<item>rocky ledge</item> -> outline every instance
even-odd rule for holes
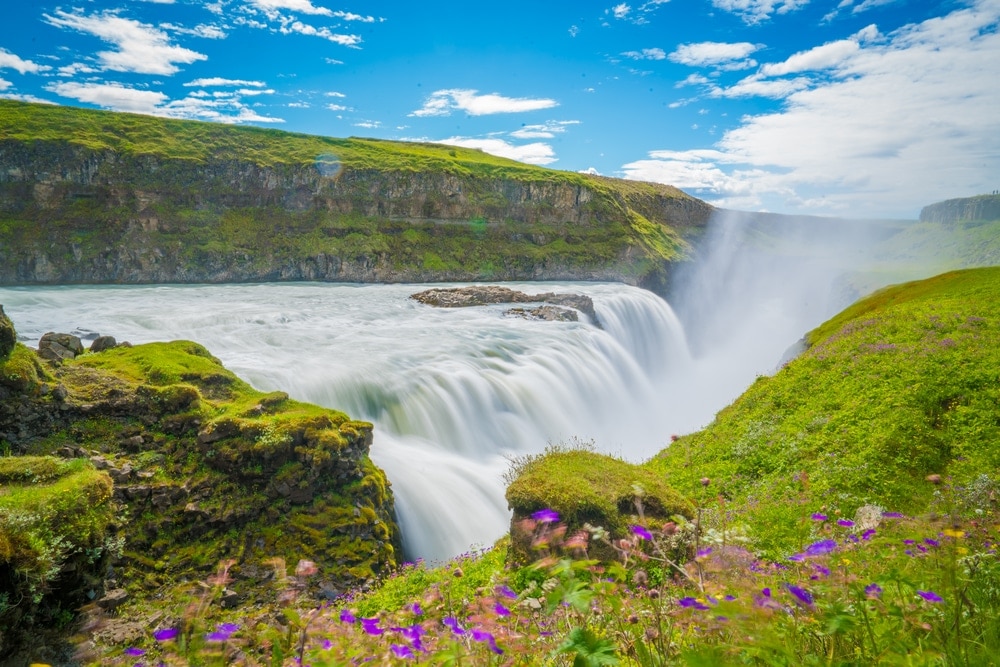
[[[532,295],[505,287],[490,285],[475,285],[458,288],[434,288],[413,294],[410,298],[427,305],[448,308],[470,307],[497,304],[533,303],[548,304],[535,309],[514,308],[505,312],[509,315],[552,321],[578,321],[575,313],[566,309],[572,309],[585,314],[596,327],[600,325],[591,297],[582,294],[549,292]]]

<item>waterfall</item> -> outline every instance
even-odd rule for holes
[[[407,557],[439,560],[491,543],[505,532],[509,521],[502,478],[510,457],[542,451],[547,444],[572,439],[593,440],[600,449],[635,461],[649,457],[668,443],[670,434],[704,423],[719,406],[709,402],[694,408],[682,399],[693,367],[681,325],[667,303],[649,292],[617,284],[513,284],[525,292],[559,291],[585,293],[593,298],[599,323],[531,321],[504,315],[505,306],[439,310],[407,298],[424,287],[411,285],[350,285],[301,283],[258,285],[22,288],[0,289],[0,299],[21,334],[36,342],[43,332],[86,329],[136,343],[183,338],[201,342],[228,367],[261,390],[284,390],[295,398],[335,408],[376,425],[371,458],[385,470],[393,487]]]

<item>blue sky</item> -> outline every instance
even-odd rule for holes
[[[824,215],[914,217],[922,206],[942,199],[991,192],[1000,187],[1000,0],[930,2],[889,0],[653,0],[629,2],[341,2],[334,0],[78,0],[9,2],[0,29],[0,97],[268,127],[327,136],[361,136],[458,144],[553,168],[669,183],[724,208]]]

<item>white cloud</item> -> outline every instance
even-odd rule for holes
[[[435,91],[425,101],[424,106],[408,115],[417,117],[432,116],[447,116],[454,110],[464,111],[468,114],[474,116],[502,113],[513,113],[533,111],[555,107],[559,105],[555,100],[544,98],[510,98],[494,93],[479,95],[475,89],[446,89]]]
[[[737,127],[726,132],[712,151],[660,151],[622,167],[628,177],[668,182],[727,202],[779,210],[799,210],[815,204],[826,208],[812,212],[835,212],[858,216],[913,216],[925,203],[995,189],[996,174],[1000,173],[1000,104],[1000,1],[979,0],[974,6],[896,30],[876,43],[863,44],[837,61],[830,53],[815,62],[837,63],[822,79],[789,95],[778,111],[744,118]],[[811,60],[804,56],[776,71],[791,71]]]
[[[615,18],[620,20],[626,18],[631,11],[632,8],[627,4],[623,2],[611,8],[611,12]]]
[[[324,59],[327,64],[336,65],[340,65],[344,64],[344,61],[339,60],[331,58],[326,58]]]
[[[51,66],[40,65],[29,60],[25,60],[1,47],[0,49],[0,69],[13,69],[22,74],[32,73],[33,74],[51,70]]]
[[[645,48],[640,51],[628,51],[621,54],[623,56],[637,60],[663,60],[667,58],[666,52],[660,48]]]
[[[325,96],[339,98],[344,98],[347,96],[346,95],[340,92],[335,91],[325,92]]]
[[[349,110],[347,106],[336,104],[328,104],[325,108],[332,111],[342,111]]]
[[[372,121],[368,120],[370,121],[365,121],[354,123],[354,126],[369,129],[373,129],[380,128],[382,125],[381,121]]]
[[[713,87],[710,92],[711,97],[727,98],[763,97],[774,99],[780,99],[785,98],[796,92],[809,88],[813,84],[808,78],[800,77],[793,79],[786,79],[766,80],[757,75],[753,75],[744,79],[733,85],[725,88]]]
[[[303,14],[333,16],[333,12],[327,8],[314,6],[309,0],[250,0],[251,4],[267,13],[274,12],[282,9]]]
[[[310,108],[310,105],[306,102],[291,102],[286,105],[290,108]]]
[[[600,176],[601,174],[595,167],[590,167],[584,170],[581,170],[578,172],[584,174]]]
[[[679,45],[669,56],[670,61],[689,66],[731,66],[736,69],[743,69],[755,66],[756,62],[746,57],[759,49],[760,45],[744,42],[736,43],[703,42]]]
[[[362,41],[360,35],[335,33],[325,27],[319,28],[297,21],[293,21],[282,25],[278,30],[283,34],[289,34],[296,33],[311,36],[316,36],[344,46],[355,46]]]
[[[97,54],[104,69],[149,74],[171,75],[180,70],[175,63],[187,64],[208,59],[206,55],[178,46],[172,45],[167,34],[153,26],[117,16],[114,12],[108,11],[90,16],[57,10],[54,16],[44,15],[47,22],[56,27],[68,28],[94,35],[117,47],[117,51],[104,51]]]
[[[212,77],[208,78],[199,78],[183,84],[186,87],[206,87],[229,86],[252,87],[262,88],[266,86],[266,83],[261,81],[237,79],[230,79],[219,77]]]
[[[189,28],[175,24],[165,23],[160,25],[161,28],[180,34],[185,34],[208,39],[225,39],[227,35],[223,29],[217,26],[206,24],[202,24],[198,25],[194,28]]]
[[[482,139],[458,137],[453,137],[436,142],[440,143],[468,148],[478,149],[490,154],[536,165],[545,165],[554,163],[557,159],[551,146],[541,142],[519,145],[515,145],[501,139],[493,138]]]
[[[2,91],[6,90],[12,86],[12,82],[6,80],[2,78],[0,78],[0,91]]]
[[[375,22],[375,17],[368,15],[361,15],[349,12],[337,11],[333,12],[333,16],[346,21],[357,21],[367,23],[371,23]]]
[[[572,25],[568,30],[569,33],[571,37],[575,37],[579,34],[579,30],[578,26],[574,25]]]
[[[198,119],[226,123],[242,123],[249,122],[282,123],[284,119],[262,116],[241,102],[238,91],[221,91],[221,96],[208,96],[196,91],[183,99],[170,101],[167,95],[161,92],[127,87],[117,83],[99,83],[59,82],[49,84],[46,89],[61,96],[113,110],[174,118]]]
[[[850,39],[846,39],[828,43],[794,54],[781,63],[762,65],[760,73],[765,76],[782,76],[786,74],[827,69],[837,67],[848,60],[857,53],[860,47],[857,41]]]
[[[510,133],[510,136],[521,139],[554,138],[556,134],[562,134],[571,126],[581,123],[577,120],[571,120],[569,121],[548,121],[544,124],[526,125]]]
[[[711,0],[714,6],[725,11],[739,15],[747,25],[754,25],[770,19],[775,14],[785,14],[801,8],[808,4],[810,0]]]

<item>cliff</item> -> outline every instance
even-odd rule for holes
[[[333,139],[242,127],[233,127],[0,100],[0,284],[207,282],[278,280],[317,280],[365,282],[544,279],[602,279],[654,286],[663,284],[669,264],[688,256],[688,242],[705,224],[713,208],[670,187],[543,169],[460,148],[359,139]]]
[[[946,223],[1000,220],[1000,195],[980,195],[972,197],[953,199],[935,203],[922,208],[919,218],[921,222],[933,222]]]

